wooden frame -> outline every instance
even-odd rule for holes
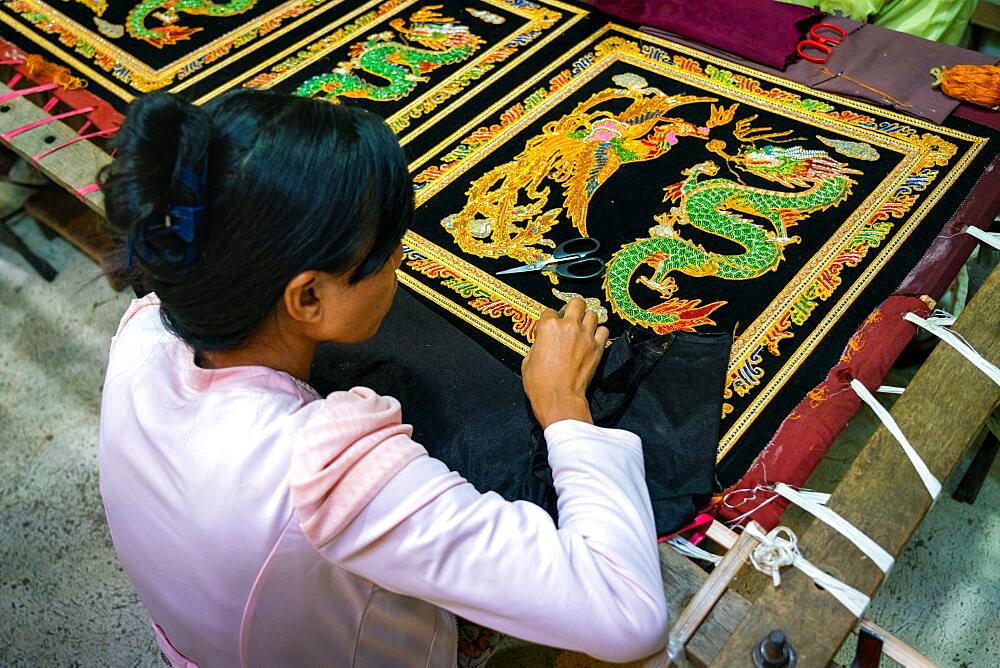
[[[1000,388],[949,345],[942,343],[935,348],[890,412],[939,481],[949,477],[1000,401]],[[880,425],[835,488],[828,505],[893,555],[898,556],[933,502],[893,436]],[[782,628],[796,648],[802,665],[827,665],[858,620],[830,596],[815,587],[811,580],[792,568],[784,577],[780,588],[765,591],[739,623],[715,660],[721,665],[737,665],[746,660],[749,647],[773,628]],[[814,521],[799,536],[799,548],[814,564],[869,596],[875,593],[885,576],[881,570],[843,537],[823,522]],[[965,338],[984,358],[1000,360],[1000,270],[994,270],[951,328]]]
[[[752,604],[731,590],[726,590],[687,644],[688,658],[694,665],[749,666],[751,649],[773,629],[782,629],[797,652],[800,665],[827,666],[850,633],[857,630],[860,621],[830,595],[816,587],[808,577],[793,568],[785,570],[780,588],[768,587]],[[949,477],[1000,401],[1000,388],[949,345],[939,343],[890,412],[939,481]],[[827,504],[897,558],[933,502],[895,438],[880,425],[850,466]],[[798,535],[802,554],[817,566],[871,597],[884,579],[883,571],[827,524],[814,520]],[[1000,268],[994,270],[952,327],[987,359],[1000,360]],[[668,602],[677,631],[686,632],[688,622],[680,612],[684,605],[701,597],[711,600],[720,583],[665,546],[661,548],[661,562]],[[717,567],[726,583],[733,578],[732,562],[744,563],[748,544],[717,523],[707,531],[710,539],[736,553],[728,568]],[[889,641],[885,648],[907,666],[923,665],[924,659],[870,622],[861,623]],[[663,665],[655,656],[647,665]]]
[[[36,162],[34,157],[77,136],[77,131],[62,122],[56,121],[44,124],[4,141],[5,145],[40,170],[55,183],[73,193],[94,183],[101,168],[111,162],[111,156],[89,141],[79,141],[63,148]],[[20,96],[0,104],[0,131],[5,132],[47,119],[49,115],[37,106],[30,96]],[[83,202],[100,215],[104,215],[103,196],[99,190],[79,197]],[[0,97],[13,92],[5,85],[0,83]]]

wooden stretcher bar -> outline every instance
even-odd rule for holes
[[[4,140],[4,144],[39,170],[55,183],[73,193],[77,193],[95,183],[100,170],[111,161],[111,156],[90,141],[79,141],[65,147],[37,161],[34,157],[77,136],[77,131],[66,124],[56,121],[49,122]],[[0,132],[6,132],[45,120],[51,115],[40,109],[30,95],[17,97],[0,103]],[[99,189],[78,197],[94,211],[103,216],[103,197]],[[0,83],[0,97],[10,93],[12,89]]]
[[[879,637],[883,642],[882,653],[907,668],[932,668],[934,664],[884,629],[867,619],[860,619],[851,631],[856,634],[863,630],[869,631]],[[736,552],[742,564],[747,554],[758,544],[745,533],[738,534],[719,522],[714,522],[706,531],[707,537],[727,549],[726,557]],[[701,619],[707,611],[703,609],[693,609],[698,597],[696,596],[684,613],[690,612],[691,619]],[[749,549],[739,549],[739,542],[750,538],[751,545]],[[725,573],[721,575],[731,581],[736,573]],[[678,620],[674,625],[674,633],[683,620]],[[715,569],[709,579],[714,578],[719,570]],[[702,592],[708,587],[703,586]]]
[[[935,348],[890,412],[938,480],[947,480],[1000,401],[1000,387],[943,341]],[[895,439],[880,425],[837,485],[827,505],[897,558],[933,502]],[[718,666],[747,665],[752,647],[773,629],[782,629],[798,653],[800,665],[827,666],[859,620],[797,569],[785,570],[780,588],[767,588],[750,607],[711,663]],[[818,567],[871,597],[885,578],[881,570],[835,530],[815,520],[799,536],[798,545],[804,556]],[[995,269],[951,328],[964,337],[986,360],[1000,360],[1000,269]]]

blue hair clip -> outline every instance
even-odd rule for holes
[[[162,260],[185,266],[192,264],[197,260],[198,254],[193,244],[197,229],[203,222],[206,209],[204,205],[205,176],[185,167],[180,167],[177,180],[179,185],[187,189],[189,196],[195,203],[194,205],[179,205],[170,207],[162,224],[138,224],[129,237],[126,249],[128,266],[131,267],[134,255],[138,255],[144,262],[151,263]],[[169,237],[174,237],[187,244],[182,252],[171,251],[169,247],[177,245],[166,243]]]
[[[160,229],[176,236],[188,243],[194,242],[196,228],[203,221],[205,208],[202,204],[198,206],[175,206],[170,209],[165,223]]]

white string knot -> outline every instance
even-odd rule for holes
[[[793,531],[784,526],[777,526],[760,539],[761,543],[754,549],[750,556],[751,562],[756,569],[772,578],[775,587],[779,586],[781,582],[780,569],[794,564],[797,558],[801,557],[801,553],[798,548],[797,537]]]
[[[755,568],[772,577],[776,586],[780,585],[780,568],[789,564],[793,565],[839,601],[857,617],[861,618],[870,601],[868,596],[816,567],[803,557],[797,545],[797,538],[791,530],[782,525],[765,534],[762,526],[751,520],[744,530],[761,543],[751,554],[751,561]],[[788,538],[780,537],[783,532]]]

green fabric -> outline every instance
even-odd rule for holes
[[[862,22],[867,21],[868,17],[875,14],[888,4],[888,0],[779,0],[786,3],[799,5],[807,7],[817,7],[822,11],[828,14],[839,13],[845,16]],[[943,1],[947,4],[947,0]]]
[[[839,13],[859,21],[870,21],[874,24],[927,39],[958,46],[964,34],[977,0],[780,0],[786,3],[818,8],[827,13]]]
[[[897,0],[889,3],[875,17],[873,24],[951,45],[958,45],[962,39],[976,4],[975,0]]]

